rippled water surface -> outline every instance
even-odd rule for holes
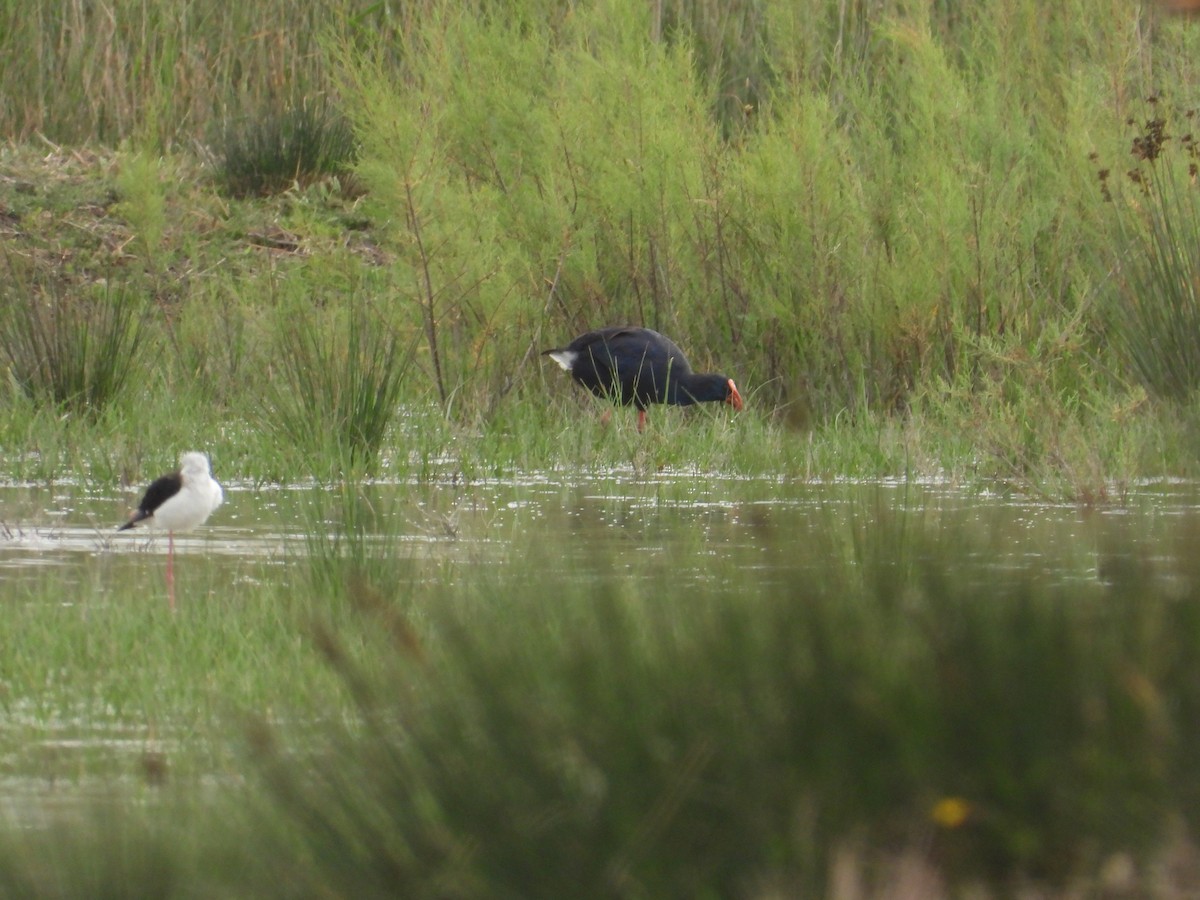
[[[1190,483],[1153,483],[1140,486],[1100,506],[1057,505],[933,484],[893,483],[824,483],[669,474],[645,478],[618,473],[585,479],[553,475],[462,484],[374,484],[365,489],[365,500],[388,514],[380,539],[418,557],[440,555],[468,564],[487,565],[512,546],[540,548],[537,564],[571,577],[586,577],[593,566],[627,565],[635,570],[657,556],[669,561],[679,580],[702,579],[728,571],[711,560],[737,561],[739,583],[746,591],[793,576],[799,549],[817,539],[869,534],[879,524],[937,534],[948,552],[961,540],[960,562],[978,564],[993,572],[1038,572],[1073,579],[1105,576],[1106,568],[1125,559],[1171,564],[1188,562],[1189,537],[1200,521],[1200,487]],[[115,532],[138,498],[137,492],[89,492],[71,485],[0,485],[0,565],[5,593],[48,566],[76,572],[88,596],[159,584],[167,550],[166,537],[148,530]],[[226,482],[226,502],[205,526],[175,539],[180,574],[204,566],[211,581],[292,577],[288,562],[304,555],[328,497],[315,487],[265,488]]]
[[[829,555],[848,562],[933,555],[937,565],[968,567],[980,580],[1048,578],[1059,584],[1091,586],[1124,576],[1155,580],[1165,591],[1198,573],[1195,548],[1200,534],[1200,486],[1189,483],[1147,483],[1094,507],[1052,504],[933,483],[816,483],[766,478],[726,478],[669,472],[647,477],[618,471],[607,476],[583,478],[552,473],[471,483],[379,483],[367,486],[356,501],[377,514],[378,532],[366,536],[380,551],[431,564],[411,567],[414,579],[444,577],[447,566],[464,585],[475,571],[526,566],[542,585],[561,579],[576,586],[616,574],[651,600],[660,592],[714,585],[750,596],[765,590],[786,590],[822,574],[817,562]],[[76,485],[0,485],[0,603],[81,606],[84,617],[105,604],[165,604],[166,537],[150,531],[116,532],[140,496],[138,490],[88,490]],[[89,707],[83,715],[41,701],[39,691],[13,698],[0,678],[6,728],[0,737],[0,814],[23,819],[32,810],[56,810],[63,802],[58,779],[76,774],[72,796],[88,794],[97,768],[113,775],[94,784],[135,783],[153,775],[154,760],[192,738],[184,727]],[[305,577],[315,534],[337,535],[346,508],[335,493],[310,486],[263,487],[226,481],[225,503],[206,525],[176,540],[176,575],[180,609],[203,611],[211,597],[254,598],[258,589]],[[190,641],[201,619],[138,616],[137,628],[177,628]]]

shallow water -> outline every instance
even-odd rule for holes
[[[586,479],[549,473],[516,479],[437,484],[375,483],[363,489],[364,501],[387,518],[380,540],[416,556],[443,555],[466,564],[486,564],[514,546],[539,549],[537,563],[568,577],[587,577],[597,567],[625,563],[632,572],[657,556],[669,560],[678,580],[704,579],[726,570],[710,560],[736,561],[740,586],[749,591],[790,575],[802,556],[793,552],[821,540],[867,539],[884,524],[891,539],[910,530],[937,537],[955,564],[976,565],[993,573],[1037,574],[1066,580],[1099,578],[1124,557],[1169,568],[1191,562],[1187,538],[1200,524],[1200,484],[1161,481],[1142,485],[1103,505],[1088,507],[969,492],[939,483],[817,483],[769,478],[724,478],[668,473],[644,479],[627,472]],[[73,485],[0,485],[0,603],[23,581],[52,567],[101,594],[143,587],[152,592],[161,581],[168,544],[165,536],[150,529],[115,531],[138,499],[135,493],[84,490]],[[259,488],[247,484],[225,483],[225,503],[204,526],[174,539],[180,573],[203,566],[207,583],[292,577],[288,562],[304,554],[323,509],[336,507],[326,491],[306,486]],[[337,530],[336,513],[324,519],[331,534]]]
[[[1035,578],[1068,585],[1093,586],[1126,576],[1156,580],[1164,590],[1195,575],[1195,538],[1200,535],[1200,485],[1178,482],[1143,484],[1101,507],[1058,505],[968,491],[937,483],[816,483],[770,478],[726,478],[667,472],[647,478],[621,471],[605,477],[582,478],[554,473],[470,483],[375,483],[363,489],[361,499],[383,525],[371,538],[392,553],[422,561],[452,561],[455,577],[469,582],[473,570],[526,564],[544,578],[579,584],[615,576],[654,591],[712,585],[748,595],[804,584],[827,555],[850,561],[933,555],[940,565],[962,566],[988,582]],[[165,604],[166,537],[151,531],[116,532],[138,494],[61,485],[0,485],[0,604]],[[224,504],[206,525],[176,540],[176,575],[181,611],[200,608],[214,595],[250,596],[255,588],[305,576],[296,561],[309,552],[314,528],[336,535],[345,508],[332,493],[308,486],[262,488],[227,481]],[[119,715],[84,717],[39,707],[37,698],[5,697],[7,736],[0,743],[0,815],[26,817],[35,809],[56,811],[62,800],[59,779],[72,780],[72,796],[90,792],[97,771],[109,771],[117,783],[139,782],[146,754],[168,753],[180,738],[164,723],[131,723]],[[414,578],[437,577],[437,565],[412,567]],[[162,619],[147,618],[147,627],[162,627]]]

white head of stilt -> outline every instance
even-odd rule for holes
[[[199,479],[200,478],[211,477],[211,470],[208,458],[205,454],[195,451],[182,453],[180,460],[180,470],[185,480],[189,478]]]
[[[174,530],[186,530],[205,521],[223,502],[223,492],[221,486],[212,478],[209,460],[206,454],[195,451],[182,453],[180,460],[180,479],[182,483],[180,492],[165,502],[155,513],[155,518],[161,526]]]

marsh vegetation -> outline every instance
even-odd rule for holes
[[[0,834],[0,870],[14,896],[144,892],[162,879],[180,894],[543,896],[700,893],[855,896],[843,881],[850,870],[867,893],[910,878],[929,895],[1014,886],[1190,889],[1195,736],[1200,609],[1193,552],[1200,507],[1193,486],[1139,489],[1110,511],[982,499],[941,486],[813,483],[764,478],[698,480],[688,473],[640,477],[627,470],[604,476],[262,490],[231,483],[220,521],[178,545],[179,611],[169,612],[162,586],[162,541],[114,539],[107,529],[55,525],[103,518],[115,498],[70,487],[2,489],[0,505],[27,524],[0,547],[8,594],[3,629],[9,831]]]
[[[635,0],[410,3],[270,0],[213,11],[199,3],[0,2],[0,448],[5,481],[0,552],[30,555],[5,569],[1,695],[14,818],[0,874],[12,895],[386,893],[439,896],[867,894],[896,877],[1000,892],[1030,885],[1132,892],[1187,890],[1197,791],[1186,757],[1198,718],[1193,505],[1147,486],[1200,477],[1197,300],[1197,23],[1117,0],[930,3]],[[694,368],[733,376],[747,408],[662,410],[644,434],[575,388],[539,355],[591,327],[628,322],[653,328],[686,346]],[[192,546],[191,602],[174,617],[157,600],[155,544],[133,554],[107,536],[145,480],[192,447],[206,450],[235,501]],[[1029,539],[890,492],[892,484],[953,486],[989,516],[1020,502]],[[1073,521],[1066,557],[1045,563],[1033,536],[1062,514]],[[794,521],[782,511],[847,479],[853,498]]]

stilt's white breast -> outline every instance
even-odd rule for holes
[[[166,500],[154,511],[153,520],[158,527],[171,531],[185,531],[203,523],[223,503],[223,490],[211,476],[207,457],[203,453],[189,452],[181,456],[182,487],[177,493]]]

